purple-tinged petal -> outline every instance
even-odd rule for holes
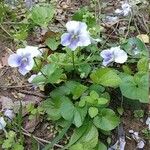
[[[106,66],[112,62],[113,62],[113,57],[106,57],[103,61],[102,63],[104,67],[105,66]]]
[[[103,50],[100,54],[101,57],[104,58],[109,57],[113,57],[113,50],[111,49],[105,49],[107,50]]]
[[[79,41],[78,46],[87,46],[91,44],[91,40],[89,35],[87,34],[83,35],[79,35]]]
[[[29,71],[30,70],[26,70],[25,67],[20,66],[18,70],[22,75],[26,75]]]
[[[73,39],[68,47],[73,51],[79,46],[78,43],[79,43],[79,39],[77,38],[78,39]]]
[[[21,56],[20,56],[16,54],[13,54],[9,56],[8,61],[9,66],[13,67],[17,67],[20,66],[20,62]]]
[[[73,36],[69,33],[64,33],[61,37],[61,43],[63,46],[67,46],[70,45],[71,41],[71,37]]]

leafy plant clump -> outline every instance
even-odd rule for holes
[[[65,32],[55,33],[50,37],[47,38],[45,43],[48,47],[48,51],[42,48],[24,45],[24,47],[17,50],[15,54],[10,55],[8,62],[11,67],[16,67],[22,75],[26,75],[32,70],[35,74],[30,77],[30,80],[35,88],[49,86],[51,90],[48,93],[48,98],[44,100],[37,111],[34,107],[31,109],[32,115],[30,118],[34,118],[34,115],[46,116],[47,121],[51,120],[63,128],[62,130],[51,143],[45,146],[44,150],[47,150],[53,147],[65,134],[69,128],[74,129],[70,131],[73,132],[69,141],[62,149],[77,150],[107,150],[106,142],[101,138],[111,133],[121,122],[120,114],[118,113],[116,109],[112,108],[111,103],[116,99],[111,95],[113,91],[117,91],[119,99],[121,96],[125,100],[133,102],[148,103],[148,52],[144,42],[138,38],[134,37],[127,39],[126,37],[118,42],[115,43],[115,46],[103,45],[104,41],[99,35],[103,34],[99,28],[95,17],[92,12],[85,13],[86,8],[78,11],[73,15],[72,20],[67,22]],[[26,22],[28,25],[28,29],[34,29],[35,27],[48,28],[49,25],[55,17],[55,7],[49,4],[47,5],[35,5],[27,14]],[[3,144],[3,148],[23,149],[21,143],[16,141],[16,134],[12,131],[6,134],[6,139]],[[125,16],[128,14],[124,11]],[[22,37],[21,41],[25,39]],[[21,28],[17,31],[19,32]]]

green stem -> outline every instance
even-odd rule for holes
[[[72,51],[72,61],[74,70],[75,70],[75,66],[74,55],[74,51]]]

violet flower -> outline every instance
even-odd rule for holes
[[[70,21],[66,23],[67,33],[64,33],[61,37],[61,43],[63,46],[67,46],[69,48],[73,51],[78,47],[81,46],[89,46],[87,45],[91,44],[90,36],[87,30],[87,26],[84,22],[74,21]]]
[[[125,62],[126,62],[128,57],[126,52],[123,50],[119,48],[121,47],[112,47],[112,48],[104,50],[100,53],[100,55],[103,59],[103,63],[102,61],[103,66],[106,66],[112,62],[120,63],[121,64]]]
[[[4,116],[7,117],[11,122],[12,120],[15,116],[14,111],[11,109],[6,109],[4,112]]]
[[[41,51],[38,50],[38,47],[28,46],[27,47],[18,49],[16,53],[9,56],[8,60],[8,64],[12,67],[16,67],[20,68],[17,70],[23,75],[27,74],[33,67],[34,65],[34,59],[32,58],[42,55]]]

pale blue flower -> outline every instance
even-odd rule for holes
[[[6,123],[3,117],[0,117],[0,130],[4,129],[6,125]]]
[[[15,116],[14,111],[11,109],[5,109],[4,112],[4,116],[6,117],[11,121]]]
[[[126,52],[123,50],[119,48],[121,47],[112,47],[112,48],[104,50],[100,53],[100,55],[103,59],[103,63],[102,61],[103,66],[106,66],[112,62],[120,63],[121,64],[125,62],[126,62],[128,57]]]
[[[61,37],[61,43],[63,46],[67,46],[69,48],[73,51],[78,47],[81,46],[87,46],[92,43],[91,42],[90,36],[87,30],[87,26],[84,22],[74,21],[70,21],[66,23],[67,33],[64,33]]]
[[[20,68],[17,70],[23,75],[27,74],[33,67],[34,65],[34,60],[33,58],[37,56],[40,56],[41,54],[41,53],[38,49],[38,47],[28,46],[26,48],[22,48],[18,49],[16,53],[9,56],[8,60],[8,64],[12,67],[16,67]]]

